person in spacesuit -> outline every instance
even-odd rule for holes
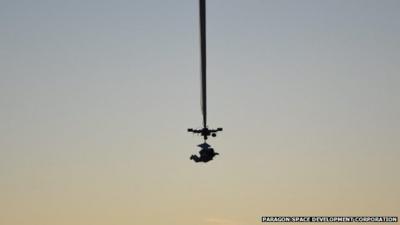
[[[203,162],[205,163],[212,160],[216,155],[219,155],[219,153],[216,153],[212,147],[206,143],[204,143],[197,146],[201,147],[201,150],[199,151],[200,157],[196,155],[193,155],[189,158],[197,163],[198,162]]]

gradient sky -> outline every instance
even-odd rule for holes
[[[261,224],[260,216],[268,215],[400,215],[400,88],[400,0],[208,0],[209,123],[211,127],[224,127],[224,132],[209,143],[221,154],[209,164],[196,164],[189,160],[190,155],[196,153],[201,139],[186,132],[187,127],[201,126],[199,75],[198,1],[176,0],[96,1],[92,0],[50,1],[0,0],[0,225],[155,225],[240,225]]]

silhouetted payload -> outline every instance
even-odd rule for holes
[[[198,146],[202,148],[199,152],[200,156],[199,158],[197,155],[192,155],[190,158],[190,159],[195,161],[196,162],[207,162],[213,159],[214,157],[215,156],[220,154],[218,153],[216,153],[213,148],[209,148],[212,146],[208,145],[210,144],[205,143],[198,145]]]
[[[199,153],[200,157],[193,155],[189,158],[197,162],[207,162],[213,159],[215,155],[218,155],[210,145],[206,143],[208,136],[216,137],[218,131],[222,131],[224,128],[209,129],[207,125],[207,99],[206,76],[206,4],[205,0],[199,0],[200,28],[200,33],[201,65],[201,102],[203,121],[203,127],[200,129],[195,129],[189,128],[187,132],[191,132],[195,134],[200,134],[204,139],[204,143],[197,146],[202,148]]]

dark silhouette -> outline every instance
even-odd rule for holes
[[[207,69],[206,46],[206,0],[199,0],[199,11],[200,33],[200,63],[201,87],[201,109],[203,120],[203,124],[202,128],[198,129],[189,128],[188,131],[189,132],[200,135],[204,138],[204,141],[206,141],[210,135],[212,137],[217,137],[217,132],[223,131],[223,128],[219,128],[215,129],[208,128],[207,121],[207,84],[206,80],[207,76]],[[197,162],[207,162],[213,159],[215,155],[220,155],[214,151],[214,149],[204,142],[203,144],[197,145],[202,148],[199,153],[201,157],[193,155],[189,158]]]
[[[205,128],[199,129],[194,129],[190,128],[189,127],[188,132],[191,132],[195,134],[201,134],[199,135],[203,136],[204,140],[207,140],[210,135],[213,137],[216,137],[217,135],[216,133],[219,131],[223,131],[223,128],[212,129],[208,129],[206,126]]]
[[[193,155],[189,158],[197,163],[198,162],[203,162],[205,163],[212,160],[214,157],[215,156],[220,154],[218,153],[216,153],[213,148],[209,148],[212,147],[206,143],[202,143],[204,144],[197,145],[202,148],[199,152],[200,156],[199,158],[197,155]]]
[[[201,108],[203,119],[203,125],[201,129],[195,129],[189,128],[187,132],[191,132],[195,134],[199,134],[204,137],[205,142],[209,136],[216,137],[218,132],[223,130],[223,128],[209,129],[207,123],[207,92],[206,71],[207,67],[206,50],[206,0],[199,0],[200,32],[200,52],[201,66],[200,64],[201,72],[200,70],[201,76]]]

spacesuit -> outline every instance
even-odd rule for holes
[[[199,158],[197,155],[192,155],[190,158],[190,159],[195,161],[196,162],[206,162],[211,161],[214,157],[215,156],[220,154],[218,153],[216,153],[213,148],[209,148],[212,147],[206,143],[202,143],[204,144],[197,145],[202,148],[199,152],[200,156]]]

